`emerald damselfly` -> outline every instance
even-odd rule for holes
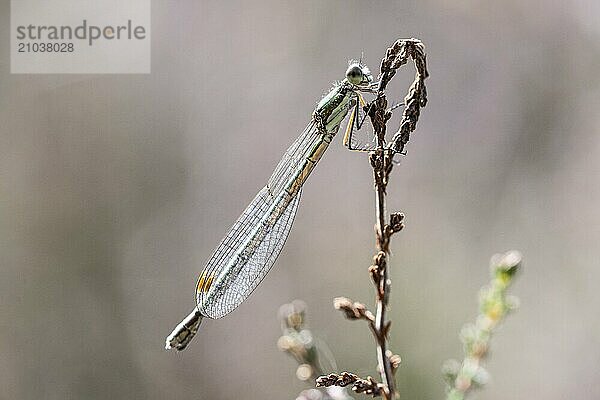
[[[264,278],[277,259],[289,234],[299,203],[303,185],[338,131],[342,122],[351,111],[343,143],[352,150],[373,150],[369,146],[353,147],[352,135],[355,127],[360,130],[360,109],[367,106],[360,92],[374,93],[376,87],[369,69],[359,62],[352,62],[346,72],[346,78],[335,85],[316,106],[309,124],[288,149],[270,177],[267,184],[256,196],[234,224],[213,253],[200,275],[196,285],[196,307],[173,331],[166,339],[166,349],[183,350],[195,335],[203,318],[218,319],[230,313],[246,299]]]

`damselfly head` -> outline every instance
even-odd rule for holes
[[[357,62],[352,62],[349,66],[346,72],[346,77],[349,82],[356,86],[365,85],[371,83],[373,79],[371,74],[369,68]]]

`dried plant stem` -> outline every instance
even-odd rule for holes
[[[375,206],[376,216],[376,226],[375,224],[377,254],[373,258],[374,264],[370,269],[371,275],[376,286],[376,311],[374,322],[371,326],[377,345],[377,353],[378,367],[383,385],[383,397],[390,400],[396,396],[395,382],[391,363],[387,353],[387,337],[390,325],[385,321],[391,283],[387,261],[389,254],[389,242],[392,231],[386,223],[386,191],[387,179],[386,166],[390,172],[393,165],[383,146],[383,141],[378,140],[380,149],[371,154],[371,164],[373,168],[376,198]],[[381,127],[383,132],[381,136],[385,135],[385,123]],[[382,179],[385,175],[386,179]]]
[[[416,127],[420,108],[426,104],[426,93],[423,81],[428,75],[422,43],[416,39],[399,40],[388,49],[381,65],[381,73],[377,97],[374,101],[369,113],[377,143],[377,151],[370,153],[370,161],[373,171],[376,199],[375,209],[376,213],[376,247],[378,252],[374,257],[374,264],[370,269],[371,276],[377,288],[376,300],[377,304],[373,333],[377,342],[377,360],[383,386],[383,398],[392,399],[398,396],[394,376],[395,369],[392,363],[391,352],[388,352],[387,339],[391,322],[385,321],[391,284],[388,262],[390,237],[402,228],[403,214],[397,213],[390,215],[390,224],[386,223],[386,189],[393,166],[393,157],[395,152],[402,152],[410,134]],[[386,147],[385,139],[387,122],[393,113],[387,108],[387,101],[385,92],[387,85],[395,74],[397,69],[408,61],[408,57],[412,57],[417,67],[416,78],[405,99],[405,109],[399,131],[393,139],[391,148]]]
[[[386,340],[387,336],[386,327],[386,312],[389,289],[391,285],[387,265],[387,244],[389,237],[382,240],[377,240],[380,252],[376,257],[381,260],[379,263],[379,269],[382,273],[378,288],[377,301],[377,307],[375,321],[375,328],[377,344],[377,357],[383,383],[387,388],[383,391],[387,394],[386,398],[393,398],[396,392],[394,379],[391,364],[387,354],[387,345]],[[380,186],[376,185],[377,196],[376,211],[378,216],[377,229],[377,236],[382,237],[386,236],[384,229],[385,225],[384,221],[385,203],[385,190]]]
[[[376,98],[365,109],[372,123],[377,146],[375,150],[368,155],[374,178],[376,222],[375,227],[377,252],[373,258],[373,265],[368,269],[376,290],[376,311],[374,316],[363,304],[353,302],[346,298],[335,298],[334,306],[345,313],[348,319],[362,319],[367,321],[375,339],[379,373],[381,377],[381,383],[377,383],[373,378],[362,379],[351,373],[333,374],[319,377],[316,382],[318,386],[343,386],[353,383],[352,389],[358,393],[364,393],[390,400],[398,397],[394,374],[400,363],[400,357],[389,350],[387,341],[391,323],[386,318],[391,283],[388,263],[390,239],[392,235],[403,228],[403,213],[392,213],[387,221],[386,200],[388,180],[394,165],[393,160],[394,155],[402,153],[411,133],[415,130],[421,107],[426,105],[426,91],[424,81],[428,76],[423,43],[416,39],[400,39],[387,49],[385,56],[382,60]],[[404,109],[399,129],[388,145],[386,142],[386,127],[395,107],[388,108],[386,88],[398,69],[407,63],[409,59],[413,59],[417,71],[415,79],[404,100]]]

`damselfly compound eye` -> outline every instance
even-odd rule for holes
[[[346,72],[346,76],[349,82],[353,84],[358,85],[363,81],[363,72],[361,67],[357,64],[353,64],[348,67],[348,68]]]

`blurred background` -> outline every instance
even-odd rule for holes
[[[425,43],[429,61],[428,104],[389,187],[389,209],[406,213],[406,228],[392,243],[392,349],[404,358],[397,376],[402,399],[443,399],[442,361],[463,354],[457,332],[477,314],[477,291],[488,280],[490,255],[514,248],[524,253],[524,270],[512,291],[521,298],[521,307],[498,331],[487,366],[493,380],[478,399],[533,398],[599,398],[600,328],[599,305],[600,179],[600,4],[596,1],[511,1],[430,0],[415,2],[302,1],[152,2],[152,73],[148,75],[10,75],[9,40],[0,41],[0,399],[294,399],[306,386],[295,378],[295,363],[275,347],[281,330],[276,312],[281,304],[300,297],[307,303],[311,331],[329,343],[340,369],[374,376],[376,359],[373,341],[364,323],[346,321],[330,304],[340,294],[372,305],[373,294],[367,273],[374,247],[374,207],[370,166],[364,155],[347,152],[338,136],[306,185],[295,226],[277,264],[256,292],[228,318],[202,323],[202,332],[183,354],[163,350],[165,336],[194,306],[194,282],[215,245],[267,178],[288,145],[304,128],[316,103],[335,80],[342,79],[349,58],[362,58],[376,73],[386,48],[400,37],[418,37]],[[392,84],[392,96],[402,99],[414,73],[411,65]],[[0,36],[9,36],[9,1],[0,2]]]

